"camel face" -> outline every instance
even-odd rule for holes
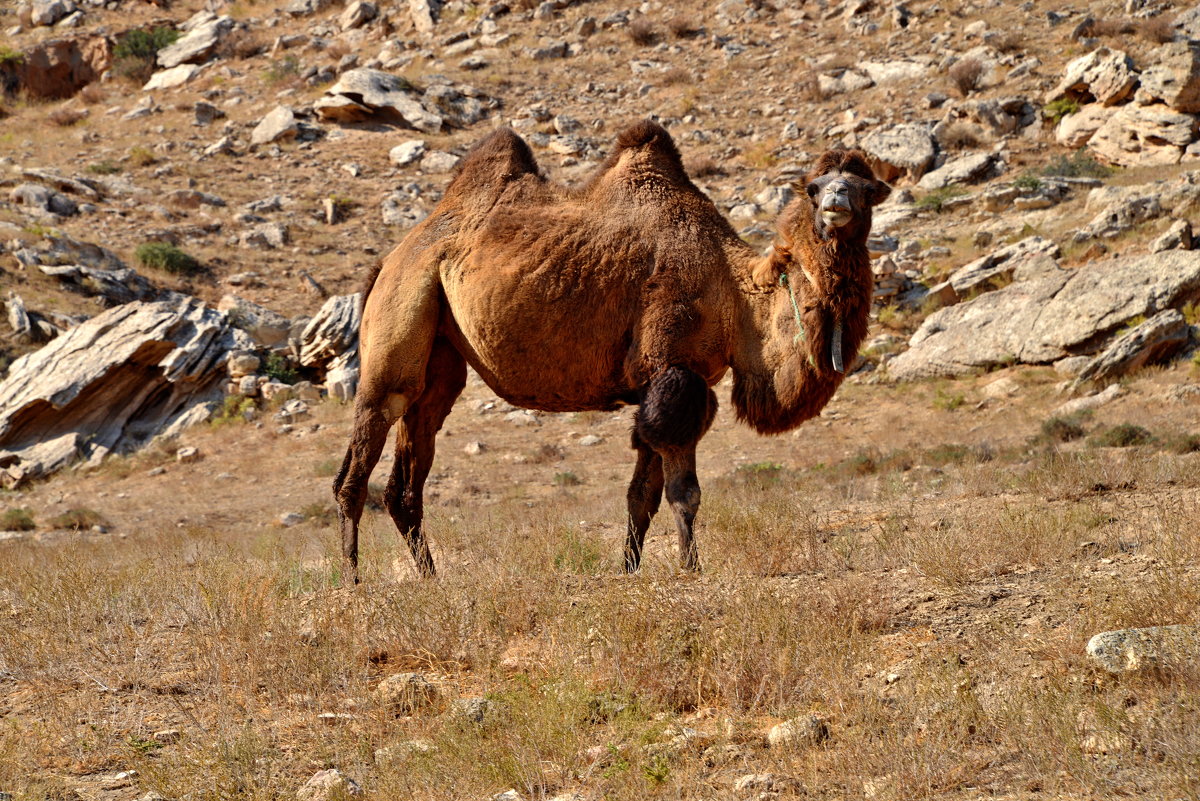
[[[838,170],[820,176],[808,183],[806,190],[816,210],[816,225],[827,241],[838,229],[848,234],[859,226],[851,225],[856,222],[869,222],[870,210],[890,194],[890,188],[873,178],[865,178],[850,172]]]

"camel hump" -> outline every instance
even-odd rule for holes
[[[658,123],[647,119],[638,122],[621,131],[618,136],[615,148],[609,159],[614,164],[626,150],[643,150],[666,172],[686,176],[681,156],[672,138],[666,129]]]
[[[503,185],[524,175],[538,173],[538,165],[528,144],[510,128],[502,127],[492,132],[474,145],[464,159],[457,175],[449,189],[464,188],[468,191],[477,191],[482,188]]]

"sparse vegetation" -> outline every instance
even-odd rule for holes
[[[716,176],[725,174],[725,170],[715,159],[708,157],[695,157],[688,160],[685,166],[690,176],[694,178],[699,178]]]
[[[47,115],[47,121],[59,127],[69,127],[75,125],[89,116],[88,112],[82,109],[66,108],[59,108]]]
[[[671,35],[678,39],[692,38],[700,34],[703,30],[702,26],[696,24],[693,19],[684,15],[676,15],[667,21],[667,28]]]
[[[0,44],[0,66],[7,64],[18,64],[24,61],[24,54],[6,45]]]
[[[200,270],[200,265],[197,260],[173,244],[166,242],[148,242],[138,246],[135,252],[135,258],[145,267],[185,276],[194,274]]]
[[[1049,121],[1052,125],[1057,126],[1064,117],[1077,113],[1081,107],[1075,98],[1065,97],[1053,101],[1043,106],[1042,111],[1043,118]]]
[[[945,411],[953,411],[962,406],[965,401],[965,396],[961,393],[953,392],[949,392],[939,387],[935,392],[933,403],[933,408]]]
[[[630,40],[635,44],[643,47],[647,47],[656,44],[660,38],[654,25],[648,20],[643,17],[639,17],[628,24],[627,30]]]
[[[1174,40],[1176,33],[1174,24],[1175,19],[1173,14],[1165,13],[1143,20],[1138,25],[1138,33],[1145,39],[1154,44],[1164,44]]]
[[[299,59],[294,55],[289,54],[271,64],[263,73],[264,82],[274,85],[298,79],[301,69]]]
[[[967,190],[959,185],[951,185],[943,188],[929,191],[917,200],[915,206],[920,209],[941,213],[949,200],[967,194]]]
[[[70,509],[49,519],[48,523],[51,527],[79,531],[91,529],[95,527],[106,527],[110,525],[107,519],[99,512],[89,508],[79,507]]]
[[[14,507],[6,510],[0,517],[0,531],[32,531],[37,527],[32,514],[32,510],[28,508]]]
[[[129,149],[127,160],[131,166],[140,168],[155,164],[157,160],[152,151],[143,146],[134,146]]]
[[[1016,178],[1013,182],[1013,186],[1019,190],[1026,193],[1032,193],[1041,189],[1043,185],[1042,180],[1036,175],[1026,172]]]
[[[1115,170],[1100,163],[1082,148],[1070,156],[1060,156],[1049,163],[1042,171],[1042,175],[1048,176],[1104,178],[1110,176]]]
[[[118,173],[121,171],[120,165],[110,160],[102,160],[104,161],[94,162],[88,165],[86,169],[90,173],[97,175],[110,175]]]
[[[295,384],[299,379],[299,374],[294,364],[284,355],[276,351],[272,351],[264,358],[262,369],[264,375],[273,380],[288,384]]]
[[[1055,416],[1043,421],[1040,431],[1042,441],[1056,443],[1063,443],[1072,441],[1082,438],[1085,434],[1085,430],[1082,424],[1084,417],[1077,416],[1059,417]]]
[[[149,30],[136,29],[128,32],[119,40],[113,50],[113,70],[116,75],[136,83],[144,83],[154,71],[158,51],[176,41],[181,35],[179,31],[168,27],[157,27]]]
[[[986,71],[985,66],[980,60],[973,58],[963,58],[953,64],[946,73],[952,85],[963,98],[980,88]]]
[[[1123,423],[1109,427],[1090,438],[1089,444],[1100,447],[1117,447],[1122,448],[1143,445],[1152,442],[1154,437],[1148,430],[1135,424]]]
[[[969,123],[960,121],[949,124],[938,139],[943,146],[952,150],[959,150],[979,147],[982,143],[977,127]]]

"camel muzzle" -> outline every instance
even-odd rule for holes
[[[834,181],[825,188],[819,208],[822,219],[828,225],[832,227],[841,227],[850,222],[853,216],[849,187],[844,181]]]

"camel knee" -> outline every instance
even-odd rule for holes
[[[694,472],[689,471],[679,476],[675,477],[667,483],[666,490],[667,499],[674,509],[693,518],[700,507],[701,499],[701,491],[697,477]]]
[[[651,379],[637,416],[636,433],[641,440],[657,450],[692,445],[705,433],[715,414],[715,397],[701,377],[689,369],[673,365]]]

